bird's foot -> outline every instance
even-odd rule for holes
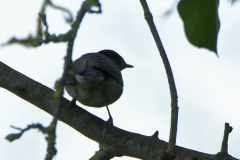
[[[113,121],[112,117],[108,117],[110,118],[104,123],[103,131],[102,129],[102,135],[104,135],[110,131],[112,126],[113,126]]]
[[[76,101],[76,100],[77,99],[73,98],[67,107],[68,110],[71,106],[75,105]]]
[[[109,118],[105,123],[105,125],[108,125],[113,126],[113,119],[114,118],[110,117]]]

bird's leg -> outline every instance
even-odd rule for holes
[[[113,125],[113,119],[110,113],[108,106],[106,105],[107,110],[109,117],[109,119],[105,122],[104,127],[102,131],[102,135],[106,134],[108,132],[109,128],[111,128]]]
[[[108,110],[109,119],[107,121],[108,124],[113,125],[113,119],[110,113],[108,106],[106,104],[107,112]]]
[[[67,107],[68,110],[72,105],[74,105],[76,102],[76,98],[73,98]]]

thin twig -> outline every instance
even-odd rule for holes
[[[64,57],[65,61],[64,70],[62,74],[61,81],[60,79],[59,84],[57,84],[57,88],[56,92],[59,92],[62,93],[57,95],[61,95],[56,98],[60,98],[63,94],[64,84],[66,77],[67,73],[69,70],[71,66],[72,60],[72,54],[74,43],[75,37],[76,39],[77,32],[84,16],[86,14],[87,10],[85,5],[86,1],[84,1],[78,13],[75,21],[72,25],[72,29],[71,30],[72,34],[71,38],[68,43],[67,48],[67,54],[65,58]],[[54,117],[58,117],[59,116],[60,108],[56,111],[56,113]],[[54,119],[55,121],[58,119]],[[62,104],[58,105],[61,106],[61,105]],[[59,82],[55,82],[57,83]]]
[[[145,18],[148,24],[155,41],[156,44],[165,67],[166,72],[170,89],[171,99],[171,109],[172,107],[171,116],[171,124],[169,141],[168,150],[169,152],[174,150],[174,147],[176,143],[177,130],[178,114],[178,97],[176,88],[173,75],[170,64],[169,62],[165,51],[160,38],[153,20],[153,17],[148,7],[146,0],[140,0],[142,6],[144,11]]]
[[[68,9],[61,6],[59,6],[55,4],[50,0],[47,0],[47,2],[51,7],[62,11],[66,13],[67,15],[68,13],[68,18],[65,18],[66,22],[72,22],[73,20],[73,16],[70,10],[68,10]]]
[[[229,133],[231,133],[233,129],[229,124],[230,123],[225,123],[225,127],[223,139],[221,148],[221,152],[226,153],[224,154],[228,154],[228,139]]]
[[[51,160],[56,153],[56,150],[54,146],[55,145],[56,133],[56,127],[58,118],[60,114],[62,103],[61,98],[63,94],[64,84],[66,77],[67,73],[69,70],[71,66],[72,60],[72,54],[74,43],[75,37],[76,39],[77,32],[84,16],[87,11],[85,4],[86,1],[84,1],[78,13],[75,21],[72,25],[72,29],[70,30],[71,34],[70,38],[68,41],[67,50],[67,54],[65,58],[64,71],[63,71],[61,79],[55,83],[56,89],[56,91],[54,95],[54,98],[57,99],[56,108],[56,109],[53,115],[54,115],[53,119],[51,123],[48,128],[49,130],[49,136],[47,137],[48,145],[47,150],[48,152],[45,159],[47,160]],[[47,23],[45,26],[47,27]]]

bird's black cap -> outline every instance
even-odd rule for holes
[[[112,60],[116,62],[120,70],[122,70],[126,68],[132,68],[133,66],[126,63],[124,59],[116,52],[112,50],[102,50],[96,53],[98,53],[104,55]]]
[[[96,53],[102,54],[115,61],[120,65],[123,60],[124,62],[124,59],[116,52],[112,50],[102,50]]]

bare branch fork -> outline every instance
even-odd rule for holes
[[[155,160],[164,159],[170,160],[175,158],[180,159],[198,159],[211,160],[209,159],[219,160],[225,158],[236,160],[228,154],[227,149],[228,134],[232,131],[232,127],[227,122],[225,125],[225,129],[221,152],[220,152],[214,156],[209,154],[202,153],[177,146],[176,144],[178,113],[178,97],[172,71],[168,59],[154,23],[152,15],[148,7],[146,0],[140,0],[143,7],[145,18],[149,26],[152,33],[165,67],[169,83],[171,98],[171,125],[169,143],[163,141],[158,139],[158,132],[156,132],[151,136],[145,136],[138,134],[125,131],[114,126],[106,130],[104,121],[81,108],[75,105],[68,111],[65,106],[70,103],[66,99],[62,98],[63,90],[63,85],[66,74],[72,61],[71,58],[74,41],[81,22],[86,12],[95,13],[101,13],[100,3],[96,0],[91,2],[87,0],[83,2],[83,3],[74,23],[72,24],[72,28],[65,34],[57,36],[49,34],[46,28],[45,35],[46,39],[41,41],[42,43],[55,42],[68,42],[67,53],[65,61],[64,71],[60,80],[56,82],[56,92],[25,76],[4,64],[0,61],[0,87],[4,88],[41,109],[54,116],[54,117],[49,127],[44,127],[40,124],[33,124],[24,129],[13,127],[21,132],[17,134],[10,134],[8,137],[8,141],[20,138],[23,133],[28,130],[33,128],[37,128],[43,133],[49,136],[47,159],[51,159],[57,153],[52,154],[50,149],[55,149],[54,147],[56,135],[55,134],[57,118],[75,129],[87,137],[99,143],[99,149],[90,160],[106,160],[118,156],[128,156],[143,159],[151,159]],[[42,16],[44,24],[47,28],[46,16],[39,14]],[[99,7],[98,11],[91,10],[92,5]],[[50,0],[45,0],[45,2],[53,5]],[[59,10],[64,8],[56,6]],[[39,33],[40,34],[41,30],[40,28]]]
[[[160,38],[153,20],[153,17],[150,11],[147,3],[146,0],[140,0],[144,12],[145,18],[153,36],[163,62],[164,64],[167,75],[170,90],[171,98],[171,110],[172,108],[171,115],[171,123],[169,140],[168,147],[166,151],[162,152],[160,158],[169,160],[171,159],[175,159],[176,155],[176,146],[175,148],[177,133],[178,112],[179,107],[178,106],[178,97],[176,88],[173,75],[170,64],[168,60],[167,56]],[[231,132],[233,128],[227,123],[225,123],[225,128],[224,135],[222,143],[221,152],[215,155],[213,159],[222,159],[226,158],[230,160],[234,159],[232,156],[228,155],[228,146],[227,141],[228,143],[228,137]],[[195,156],[194,156],[190,158],[193,159],[199,159]]]
[[[153,20],[153,17],[150,11],[147,3],[146,0],[140,0],[144,12],[145,18],[147,22],[153,36],[158,49],[161,57],[164,64],[168,80],[170,90],[171,98],[171,110],[172,108],[171,115],[171,126],[170,131],[169,142],[167,151],[169,154],[173,152],[176,142],[177,131],[178,113],[178,97],[176,88],[172,71],[168,58],[162,43]]]

